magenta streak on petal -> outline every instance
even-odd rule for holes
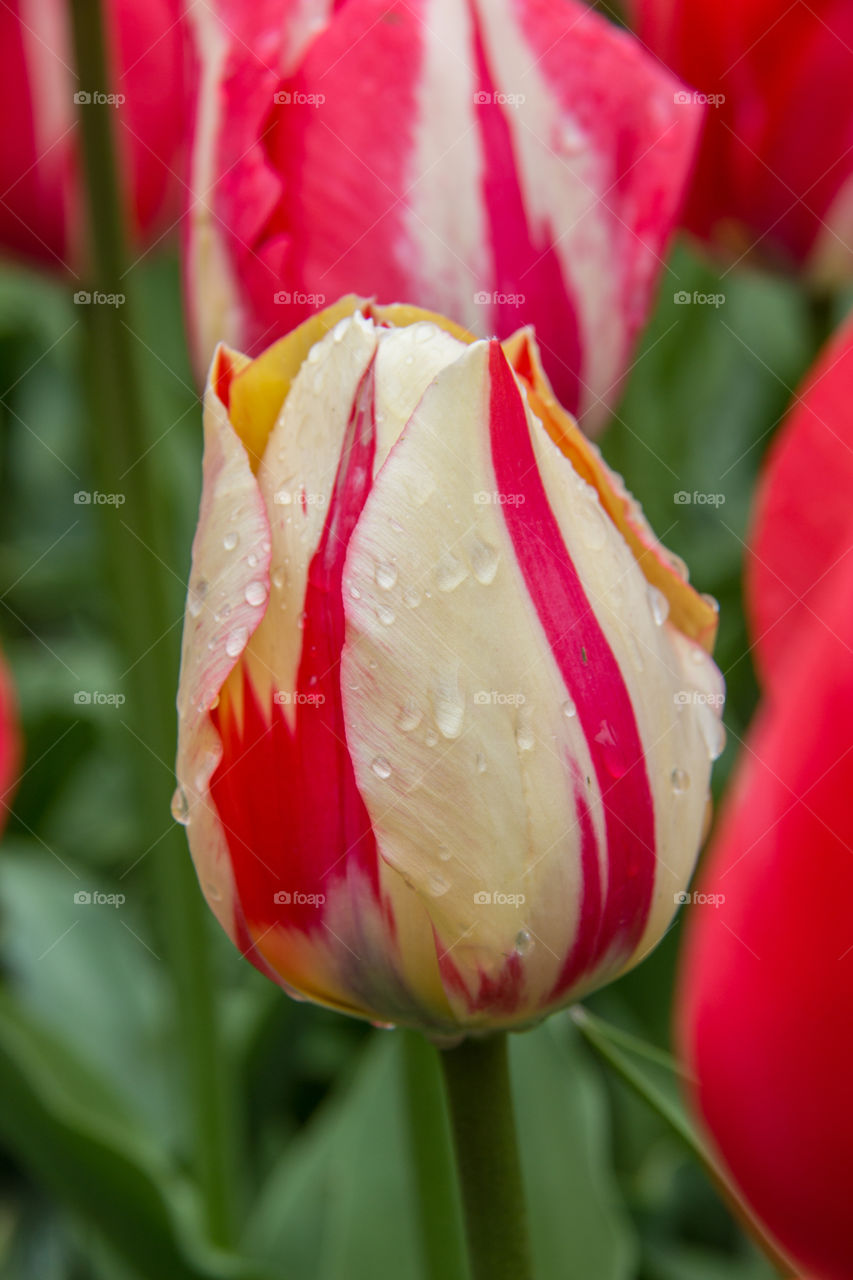
[[[582,885],[578,927],[573,944],[568,953],[558,979],[555,994],[568,990],[590,968],[596,953],[602,909],[602,892],[598,842],[585,790],[585,781],[575,760],[570,760],[568,766],[575,782],[575,797],[578,827],[580,832],[580,854]]]
[[[219,707],[211,713],[224,753],[211,781],[211,795],[219,813],[228,844],[235,884],[235,930],[244,951],[249,938],[279,924],[309,932],[322,926],[324,912],[302,895],[328,894],[333,878],[344,877],[355,863],[378,895],[377,849],[370,820],[358,789],[346,743],[340,684],[340,660],[345,628],[341,581],[347,546],[371,487],[375,444],[373,361],[358,386],[343,445],[330,506],[318,548],[310,564],[304,602],[303,645],[291,725],[280,701],[263,707],[244,669],[242,717]],[[275,899],[282,890],[291,900]]]
[[[502,502],[500,507],[528,591],[586,737],[604,807],[608,865],[607,892],[604,906],[588,881],[588,847],[582,842],[582,868],[585,880],[579,929],[586,938],[590,915],[597,925],[595,944],[588,950],[586,972],[604,957],[630,954],[641,937],[649,912],[655,872],[654,810],[642,748],[631,702],[619,666],[589,604],[577,572],[569,557],[541,479],[520,392],[499,343],[490,343],[490,429],[492,460],[499,492],[503,495],[523,495],[524,501]],[[571,949],[553,995],[557,996],[578,975],[575,971],[581,959]]]
[[[523,308],[506,301],[494,303],[492,312],[498,337],[508,337],[524,320],[535,324],[547,371],[559,401],[576,414],[581,407],[582,391],[580,382],[582,347],[574,300],[566,287],[551,228],[544,221],[536,234],[529,227],[509,126],[503,112],[508,109],[495,101],[496,87],[488,66],[477,8],[477,0],[468,0],[474,34],[474,50],[478,93],[487,99],[474,103],[484,156],[483,195],[489,221],[495,291],[505,297],[524,295]]]

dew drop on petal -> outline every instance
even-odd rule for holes
[[[418,607],[422,599],[421,593],[415,588],[409,588],[403,591],[403,600],[406,605],[411,608]]]
[[[351,585],[350,590],[350,594],[351,598],[357,600],[361,598],[361,593],[357,587]]]
[[[245,598],[247,603],[252,606],[259,606],[263,604],[266,599],[267,593],[266,585],[260,580],[255,580],[247,585],[245,592]]]
[[[689,775],[683,770],[676,768],[671,772],[671,782],[673,790],[676,794],[682,794],[689,788],[690,782]]]
[[[390,590],[396,584],[398,573],[397,568],[392,562],[377,562],[375,570],[375,579],[380,588],[384,590]]]
[[[230,531],[223,537],[223,545],[225,550],[229,551],[234,549],[237,545],[239,541],[239,534],[235,531]]]
[[[221,901],[222,897],[221,891],[219,887],[211,881],[207,881],[204,885],[204,892],[207,899],[212,902],[217,902]]]
[[[171,812],[175,821],[184,826],[189,823],[189,805],[187,797],[183,787],[178,786],[173,794],[171,802]]]
[[[523,927],[516,935],[515,944],[515,951],[519,954],[523,955],[532,949],[533,941],[530,931]]]
[[[278,565],[272,572],[271,577],[272,584],[277,590],[281,590],[284,586],[286,581],[286,572],[284,568]]]
[[[259,562],[258,557],[253,551],[247,557],[247,562],[249,566],[253,568],[257,566]]]
[[[375,612],[378,619],[384,626],[389,626],[393,624],[395,620],[395,615],[392,609],[380,604],[376,606]]]
[[[396,721],[397,727],[404,732],[410,732],[417,728],[422,719],[422,715],[419,709],[413,700],[407,700],[401,709]]]
[[[450,883],[446,878],[436,873],[431,873],[428,879],[428,890],[431,896],[436,897],[442,896],[450,889]]]
[[[569,719],[574,718],[577,714],[577,708],[574,702],[570,697],[562,703],[562,711],[565,718]]]
[[[465,579],[468,575],[468,570],[461,560],[448,551],[440,559],[435,568],[436,583],[441,591],[450,592],[456,589]]]
[[[225,649],[227,656],[232,657],[238,657],[244,648],[248,640],[248,628],[245,626],[241,626],[234,629],[228,636],[226,640]]]
[[[657,626],[662,626],[666,621],[669,615],[669,602],[665,595],[655,586],[650,585],[647,592],[649,603],[654,621]]]
[[[433,730],[428,730],[425,735],[424,740],[426,745],[432,747],[438,743],[439,739],[437,734]]]
[[[203,578],[198,580],[196,584],[191,585],[188,595],[187,604],[187,608],[191,617],[196,618],[200,615],[208,589],[208,582]]]
[[[469,551],[469,557],[474,577],[481,585],[490,585],[496,576],[499,563],[499,554],[494,547],[476,538]]]
[[[388,761],[385,757],[377,756],[372,762],[371,767],[374,774],[381,779],[385,780],[390,777],[392,770]]]

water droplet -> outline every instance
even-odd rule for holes
[[[392,609],[380,604],[376,606],[375,611],[377,618],[383,625],[388,626],[392,625],[395,620],[395,615]]]
[[[562,706],[563,715],[568,719],[574,718],[577,714],[577,709],[576,705],[572,699],[568,698],[564,702]]]
[[[592,550],[601,550],[605,546],[607,535],[606,519],[597,501],[592,500],[585,503],[579,508],[582,513],[581,520],[581,536],[586,546]]]
[[[221,901],[222,897],[221,891],[217,885],[210,881],[206,881],[204,887],[204,892],[207,899],[212,902],[217,902]]]
[[[247,603],[251,606],[260,606],[265,602],[267,595],[267,588],[265,583],[260,580],[255,580],[247,585],[245,592],[245,598]]]
[[[396,565],[390,562],[377,562],[375,570],[375,579],[380,588],[384,590],[389,590],[393,588],[397,581],[398,572]]]
[[[432,897],[439,897],[445,894],[450,888],[450,884],[448,880],[442,876],[433,872],[428,876],[428,891]]]
[[[432,691],[433,706],[436,725],[443,737],[453,741],[461,734],[464,720],[465,704],[464,697],[459,688],[457,677],[455,671],[438,683]]]
[[[535,736],[533,732],[532,725],[529,715],[522,710],[519,715],[515,732],[515,738],[518,750],[522,752],[532,750],[535,745]]]
[[[436,582],[441,591],[450,592],[456,589],[465,579],[468,575],[468,570],[461,560],[448,551],[440,559],[435,569]]]
[[[485,756],[482,752],[478,752],[476,756],[475,765],[477,773],[482,774],[487,771],[487,762]]]
[[[248,628],[245,626],[241,626],[234,629],[227,637],[226,641],[225,650],[228,657],[238,657],[246,645],[248,638]]]
[[[696,665],[703,665],[707,660],[707,655],[702,646],[697,643],[692,646],[690,652],[691,661]]]
[[[438,847],[438,855],[441,861],[447,862],[451,860],[452,856],[451,851],[445,843],[439,843]]]
[[[683,770],[676,768],[671,772],[671,780],[673,791],[677,794],[684,793],[688,788],[690,784],[690,779],[688,774]]]
[[[386,1022],[371,1020],[371,1024],[375,1029],[383,1031],[396,1030],[396,1024],[390,1022]]]
[[[200,615],[208,589],[208,582],[204,579],[199,579],[195,585],[190,587],[187,602],[187,608],[191,617],[196,618]]]
[[[239,541],[239,535],[234,530],[224,535],[223,542],[224,549],[228,551],[233,550],[237,545]]]
[[[433,747],[438,743],[439,739],[437,734],[433,730],[428,730],[425,735],[424,741],[427,746]]]
[[[357,600],[361,598],[361,593],[357,587],[351,585],[350,590],[350,597]]]
[[[422,597],[420,592],[415,588],[409,588],[404,590],[402,598],[407,607],[414,608],[418,607],[421,602]]]
[[[301,631],[304,630],[306,624],[307,618],[307,611],[302,611],[299,616],[297,622],[298,629]]]
[[[490,585],[496,576],[500,557],[496,549],[479,539],[475,539],[469,550],[469,558],[475,579],[482,585]]]
[[[670,608],[668,599],[657,587],[650,585],[647,590],[648,599],[654,621],[657,626],[662,626],[666,621],[669,615]]]
[[[392,770],[390,765],[385,757],[379,756],[372,761],[371,766],[372,770],[377,777],[384,780],[390,777]]]
[[[726,731],[722,722],[708,706],[700,719],[700,731],[707,748],[710,761],[715,761],[722,755],[726,744]]]
[[[271,578],[272,584],[277,590],[281,590],[285,584],[287,575],[285,569],[279,565],[272,571]]]
[[[715,613],[719,614],[720,607],[719,603],[715,597],[706,593],[702,593],[701,598],[705,604],[707,604]]]
[[[187,825],[189,822],[189,803],[184,789],[178,785],[173,795],[171,802],[171,812],[174,820],[182,825]]]
[[[422,719],[422,715],[419,709],[413,700],[407,700],[401,709],[396,721],[397,727],[404,732],[410,732],[417,728]]]
[[[517,953],[523,955],[533,948],[533,940],[531,934],[526,928],[522,928],[516,935],[515,944],[515,949]]]
[[[403,533],[404,531],[403,526],[396,519],[389,517],[389,523],[392,530],[396,533]]]
[[[254,552],[247,555],[247,562],[250,567],[256,567],[259,562],[258,557]]]

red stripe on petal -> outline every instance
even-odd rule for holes
[[[530,229],[510,132],[486,58],[479,16],[474,0],[468,0],[474,34],[474,61],[478,90],[475,109],[484,156],[483,197],[490,228],[494,286],[498,295],[510,298],[524,294],[524,313],[535,324],[537,335],[544,352],[544,363],[559,400],[576,414],[580,407],[580,372],[582,360],[582,347],[574,302],[564,280],[559,258],[553,247],[558,235],[544,222],[536,239]],[[495,332],[505,338],[517,328],[519,311],[513,302],[495,302],[492,311]]]
[[[596,921],[597,940],[584,970],[609,957],[629,955],[642,935],[649,911],[655,872],[654,812],[643,752],[631,702],[619,666],[590,606],[575,567],[569,557],[542,482],[518,386],[498,342],[490,347],[490,426],[492,459],[498,490],[504,495],[523,493],[525,501],[500,504],[519,566],[554,658],[573,701],[588,744],[604,808],[608,863],[607,892],[603,907],[590,887],[585,888],[581,911],[581,933],[593,928],[586,916]],[[572,969],[571,954],[565,964]]]
[[[602,891],[598,845],[589,805],[584,790],[584,780],[575,762],[571,761],[569,766],[575,778],[575,791],[578,827],[580,832],[580,854],[582,885],[582,894],[578,927],[573,944],[567,955],[550,998],[557,998],[570,989],[591,967],[596,956],[602,922]]]
[[[442,950],[437,946],[441,978],[447,992],[454,993],[463,999],[470,1013],[485,1013],[493,1016],[502,1015],[511,1015],[517,1011],[522,1001],[524,972],[521,956],[515,950],[507,956],[502,966],[494,977],[479,970],[479,987],[475,996],[471,996],[465,982],[450,953]]]
[[[375,442],[374,375],[372,362],[356,393],[323,534],[309,568],[303,619],[304,640],[296,690],[271,697],[270,706],[263,706],[244,670],[242,717],[234,713],[227,698],[211,714],[223,745],[223,757],[211,781],[211,794],[222,821],[228,843],[239,902],[236,927],[245,929],[241,914],[254,930],[281,924],[308,932],[322,924],[323,904],[315,895],[328,895],[333,883],[356,865],[379,895],[376,843],[370,821],[358,789],[346,743],[340,684],[340,660],[345,634],[342,576],[347,546],[371,486]],[[283,710],[288,699],[292,708],[291,723]]]

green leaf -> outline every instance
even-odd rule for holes
[[[136,1128],[106,1082],[80,1063],[64,1044],[28,1018],[8,995],[0,992],[0,1138],[36,1180],[95,1228],[140,1278],[154,1280],[261,1280],[258,1268],[209,1247],[201,1234],[199,1209],[190,1185],[178,1175],[141,1130]]]

